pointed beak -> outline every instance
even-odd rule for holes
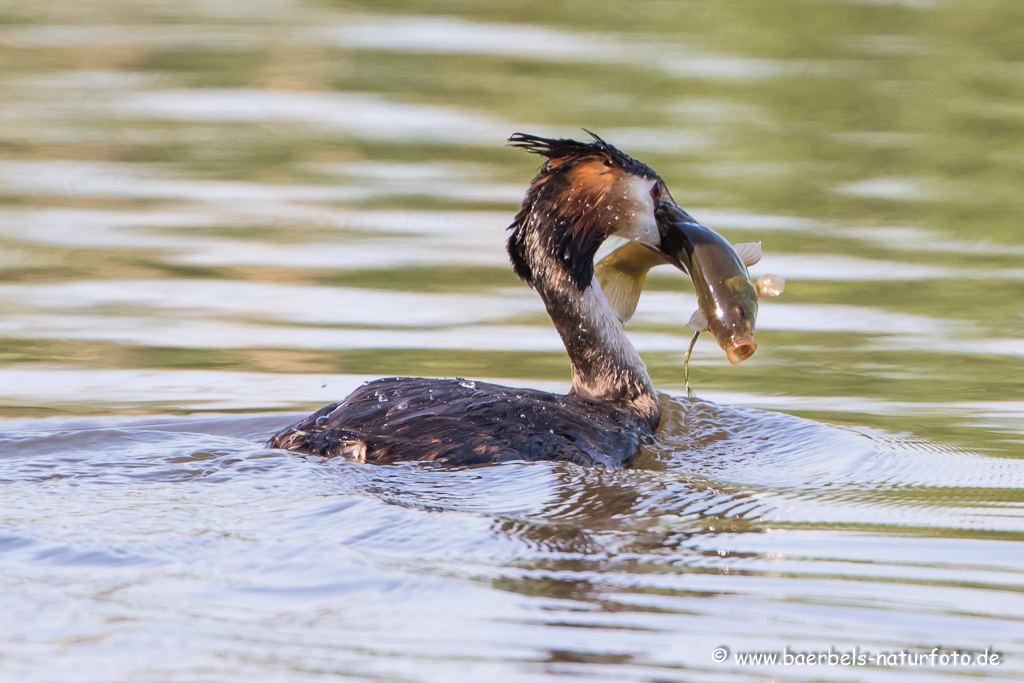
[[[697,227],[707,229],[672,200],[661,200],[655,210],[655,218],[660,230],[675,228],[684,229],[688,227]]]
[[[709,230],[671,200],[661,200],[655,210],[655,217],[661,240],[660,250],[668,261],[685,272],[689,272],[688,264],[683,261],[689,259],[687,231],[695,229],[704,230]]]

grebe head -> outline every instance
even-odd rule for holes
[[[546,157],[547,161],[532,182],[521,208],[510,228],[512,232],[507,246],[514,270],[519,277],[533,285],[538,269],[550,264],[537,262],[536,253],[562,266],[577,289],[584,290],[593,282],[594,255],[605,239],[614,235],[637,241],[660,250],[661,241],[656,210],[660,204],[676,205],[660,177],[648,166],[632,158],[591,132],[593,142],[584,142],[568,139],[550,139],[517,132],[509,138],[509,144]]]

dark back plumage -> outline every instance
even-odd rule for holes
[[[340,404],[331,404],[272,437],[269,445],[327,457],[339,457],[378,465],[411,460],[440,462],[452,465],[468,465],[516,460],[552,460],[617,468],[629,465],[652,428],[642,418],[607,402],[470,381],[409,378],[390,378],[373,381],[356,390]]]

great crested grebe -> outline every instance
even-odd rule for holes
[[[517,460],[557,460],[610,467],[627,466],[659,424],[661,411],[644,363],[623,332],[594,275],[594,257],[601,244],[610,236],[619,236],[662,250],[660,223],[685,213],[676,205],[658,174],[592,133],[593,142],[546,138],[518,133],[508,143],[548,158],[533,181],[511,226],[507,248],[514,272],[538,292],[567,350],[572,369],[572,390],[564,395],[456,379],[386,378],[366,383],[340,403],[331,404],[273,436],[268,445],[321,456],[339,456],[359,462],[386,464],[401,461],[434,461],[460,465]]]

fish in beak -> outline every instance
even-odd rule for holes
[[[655,215],[661,240],[660,249],[653,249],[633,241],[611,253],[596,265],[596,276],[620,321],[624,323],[632,317],[647,273],[653,267],[669,263],[689,274],[693,282],[698,301],[698,310],[689,318],[688,326],[697,333],[710,330],[732,364],[738,364],[751,357],[756,350],[755,329],[759,298],[779,296],[785,286],[785,279],[774,275],[765,275],[752,282],[747,268],[761,260],[760,243],[731,244],[714,231],[699,223],[669,198],[658,203]]]

